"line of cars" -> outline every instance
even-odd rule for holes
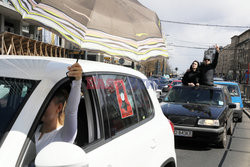
[[[163,103],[159,104],[154,91],[145,84],[146,77],[140,73],[128,68],[88,61],[79,61],[83,68],[83,81],[82,90],[84,95],[81,99],[78,112],[78,132],[74,144],[64,143],[53,143],[44,148],[37,156],[34,140],[34,132],[40,124],[40,120],[56,90],[62,85],[70,83],[70,79],[65,76],[67,67],[75,62],[75,59],[23,56],[6,56],[0,58],[0,166],[29,166],[34,164],[38,166],[69,166],[73,165],[100,166],[147,166],[176,167],[177,163],[174,145],[174,136],[192,139],[196,138],[211,139],[220,147],[225,147],[227,133],[232,135],[232,122],[234,115],[233,109],[237,108],[237,104],[232,103],[231,96],[225,86],[205,87],[190,87],[178,85],[169,89]],[[130,106],[131,110],[123,109],[119,102],[126,102],[126,106]],[[118,81],[125,85],[120,89],[114,85]],[[91,89],[87,87],[92,85]]]
[[[149,77],[148,79],[156,93],[158,99],[161,100],[166,94],[173,86],[182,84],[182,83],[181,79],[177,78],[168,78],[161,76],[163,77]]]

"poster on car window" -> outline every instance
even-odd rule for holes
[[[132,107],[128,99],[127,93],[126,90],[124,83],[124,81],[122,80],[115,80],[114,82],[116,93],[117,99],[119,106],[120,111],[122,119],[126,118],[133,115]]]

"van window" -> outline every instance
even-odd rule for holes
[[[105,102],[106,109],[107,115],[108,121],[107,119],[111,132],[111,136],[113,136],[118,132],[135,124],[138,122],[138,118],[133,98],[132,91],[131,87],[128,80],[126,76],[114,75],[99,75],[99,79],[96,82],[96,89],[100,91],[102,95]]]
[[[9,127],[12,120],[15,116],[20,107],[21,105],[22,107],[25,97],[26,97],[30,95],[33,89],[36,85],[36,81],[27,80],[11,78],[0,78],[0,141],[2,137],[2,136],[6,131],[8,127]]]
[[[238,87],[239,86],[233,85],[227,85],[228,90],[231,96],[239,96],[240,94]]]
[[[136,105],[138,110],[139,119],[140,121],[145,119],[149,117],[153,114],[153,110],[152,103],[150,99],[149,95],[145,86],[142,80],[136,78],[130,77],[129,76],[130,83],[132,87],[134,93]]]

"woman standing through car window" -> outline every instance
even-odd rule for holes
[[[199,67],[199,62],[195,60],[196,61],[193,61],[190,67],[184,75],[182,81],[182,82],[184,85],[193,86],[199,86],[199,74],[200,76]]]
[[[80,64],[76,63],[69,67],[68,68],[69,71],[67,76],[76,78],[72,82],[70,91],[69,96],[66,90],[61,88],[57,90],[49,104],[41,120],[42,124],[38,127],[35,133],[36,151],[37,153],[41,150],[46,146],[52,142],[58,141],[69,142],[73,143],[76,136],[77,128],[77,115],[78,107],[80,99],[82,76],[82,69]],[[64,105],[66,102],[67,99],[67,104],[65,108],[65,119],[61,117],[63,117]]]

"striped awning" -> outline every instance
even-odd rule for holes
[[[110,55],[125,57],[138,61],[147,59],[154,56],[167,56],[166,44],[162,36],[162,34],[160,22],[155,12],[153,12],[142,5],[136,0],[62,0],[58,1],[44,0],[11,0],[12,3],[16,10],[21,14],[23,19],[38,25],[51,29],[70,41],[78,45],[81,49],[98,50],[105,52]]]

